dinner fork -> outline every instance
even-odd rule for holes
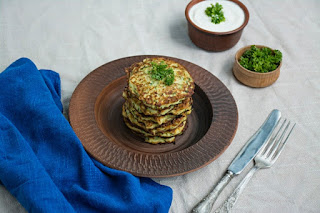
[[[295,123],[290,127],[291,122],[286,119],[281,119],[277,125],[278,127],[280,123],[282,123],[275,134],[271,138],[266,144],[263,148],[256,156],[254,159],[255,164],[238,186],[230,196],[225,201],[214,213],[230,212],[237,200],[239,196],[247,184],[254,174],[256,172],[260,169],[270,168],[275,162],[278,158],[284,147],[292,131],[295,126]]]

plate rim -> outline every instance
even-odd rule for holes
[[[202,168],[206,166],[218,158],[229,146],[232,142],[235,136],[238,126],[238,111],[236,103],[231,93],[227,87],[214,75],[210,72],[203,68],[191,62],[181,59],[169,56],[155,55],[137,55],[133,56],[125,57],[111,61],[100,66],[95,69],[86,75],[80,82],[75,89],[71,97],[69,107],[69,121],[71,126],[81,142],[81,143],[85,149],[92,157],[106,166],[116,169],[126,171],[136,176],[158,178],[167,177],[171,177],[186,174]],[[197,67],[200,71],[196,75],[208,76],[216,81],[221,84],[223,90],[227,92],[229,96],[233,103],[234,110],[235,116],[235,123],[233,129],[233,133],[230,137],[229,140],[219,154],[218,154],[213,157],[209,156],[206,162],[204,162],[194,168],[191,168],[184,171],[164,174],[158,172],[157,174],[149,174],[127,170],[113,165],[100,158],[97,154],[92,152],[89,146],[90,142],[83,142],[83,138],[81,134],[82,128],[75,124],[80,120],[75,119],[75,115],[79,110],[78,106],[75,105],[80,97],[79,94],[85,86],[90,79],[106,67],[116,64],[124,60],[134,60],[148,57],[162,57],[171,59],[181,63],[182,62],[191,66],[191,65]],[[139,153],[151,158],[167,157],[167,158],[173,155],[182,154],[186,152],[189,153],[195,150],[199,151],[199,150],[203,149],[202,144],[206,137],[212,127],[212,122],[206,134],[198,141],[194,144],[182,150],[177,151],[173,153]],[[208,98],[210,102],[212,108],[212,99],[210,99],[210,95],[207,94],[209,89],[203,86],[211,86],[209,85],[203,85],[202,83],[197,85],[201,88]],[[94,109],[96,101],[100,94],[108,84],[107,84],[98,91],[94,91],[97,93],[94,98],[95,101],[92,104]],[[109,83],[125,75],[124,69],[121,76],[115,74],[118,74],[114,72]],[[110,143],[116,145],[105,136]],[[195,84],[196,80],[192,74],[192,76],[195,80]],[[124,152],[128,152],[128,150],[124,150]],[[103,135],[105,134],[100,130]],[[95,121],[95,115],[93,120]],[[94,114],[94,110],[92,113]]]

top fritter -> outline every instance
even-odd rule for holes
[[[185,68],[181,65],[171,60],[163,58],[147,58],[141,62],[133,64],[132,66],[126,69],[128,77],[128,89],[130,93],[144,103],[148,107],[161,109],[169,107],[172,105],[178,104],[188,97],[191,97],[194,92],[195,85],[193,79]]]

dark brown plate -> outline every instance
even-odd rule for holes
[[[236,104],[231,94],[222,82],[209,72],[195,64],[176,58],[166,57],[174,60],[186,67],[194,79],[196,84],[193,107],[193,112],[188,117],[188,127],[183,135],[177,137],[175,143],[154,145],[146,143],[127,128],[122,118],[121,109],[123,103],[122,92],[126,85],[125,68],[136,62],[142,61],[145,57],[156,57],[148,55],[143,55],[119,59],[108,63],[96,69],[83,79],[77,87],[72,96],[69,108],[69,116],[71,125],[88,153],[105,165],[117,169],[129,172],[136,176],[151,177],[167,177],[185,174],[205,166],[219,157],[230,144],[235,134],[238,123],[238,114]]]

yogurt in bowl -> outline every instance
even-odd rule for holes
[[[188,33],[191,40],[195,45],[199,47],[208,51],[224,51],[233,47],[239,40],[241,36],[244,29],[248,23],[249,19],[249,12],[244,4],[237,0],[192,0],[187,6],[185,10],[185,14],[188,25]],[[225,20],[217,24],[211,22],[211,17],[207,16],[206,9],[212,5],[216,5],[214,4],[218,3],[223,6],[222,10],[224,14]]]
[[[234,30],[240,27],[244,23],[245,19],[245,14],[242,8],[237,4],[231,1],[220,0],[216,1],[212,0],[205,0],[207,1],[202,1],[194,5],[189,11],[189,15],[190,19],[194,24],[203,29],[213,32],[226,32]],[[211,4],[214,5],[217,3],[223,6],[222,10],[224,14],[225,19],[226,20],[218,24],[211,23],[211,18],[205,12],[206,8],[211,7]]]

